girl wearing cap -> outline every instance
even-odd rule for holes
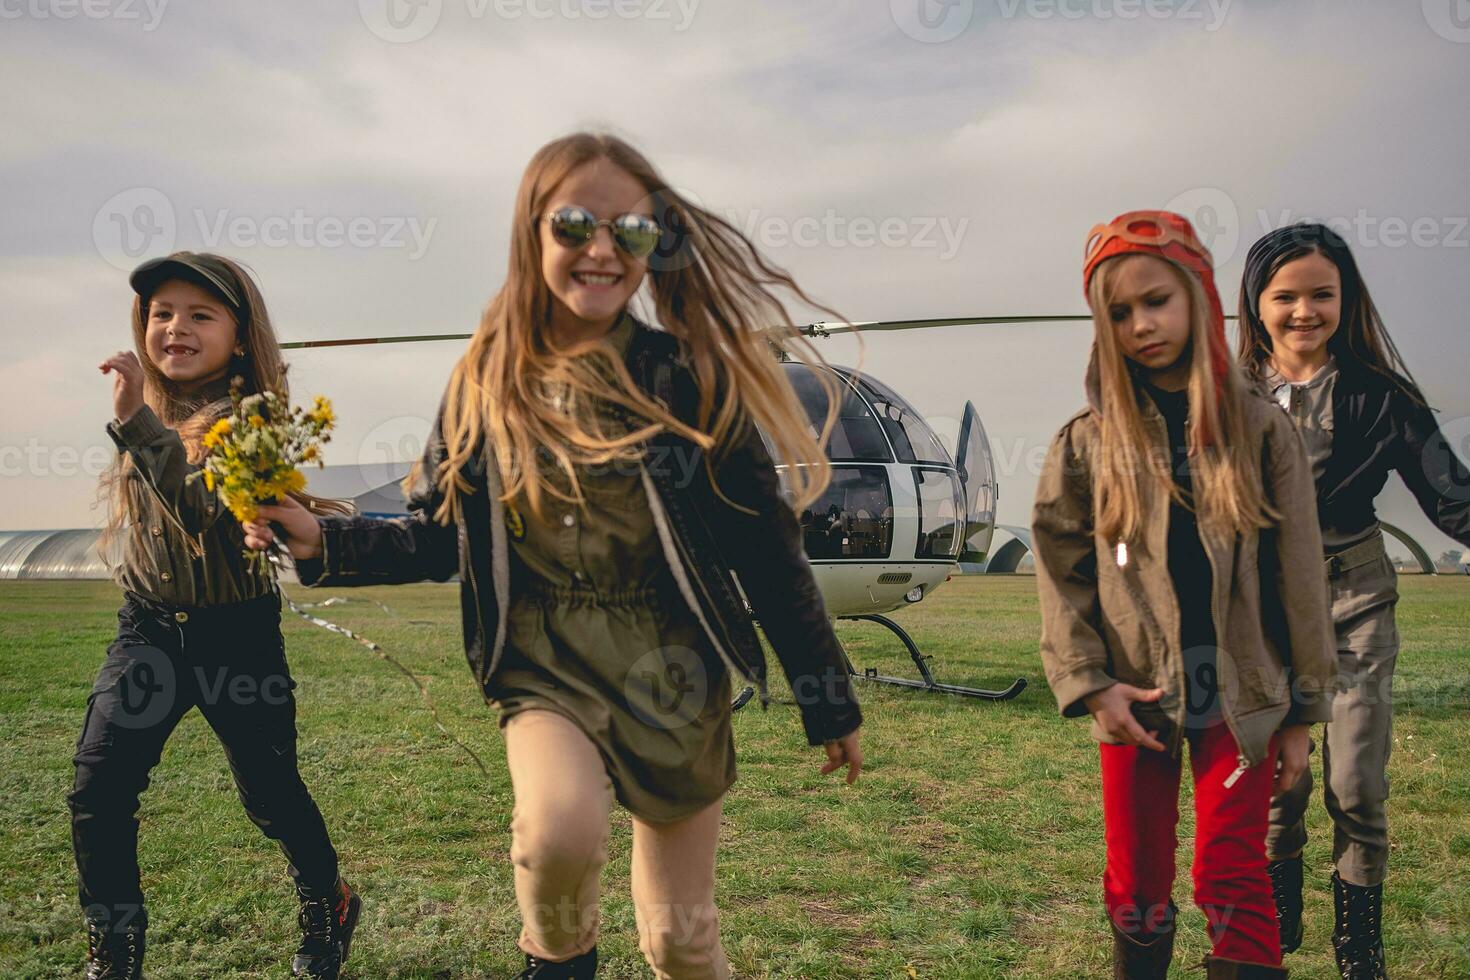
[[[761,328],[791,322],[776,289],[807,299],[788,275],[770,266],[734,226],[672,192],[643,155],[613,136],[578,133],[543,146],[525,170],[513,216],[509,275],[452,376],[426,453],[409,484],[410,517],[398,520],[316,519],[299,507],[264,508],[262,519],[280,521],[306,584],[369,585],[461,576],[467,658],[485,698],[498,706],[515,800],[511,850],[528,978],[590,978],[597,967],[598,889],[614,799],[633,813],[632,889],[642,952],[658,978],[728,977],[713,899],[722,798],[735,777],[730,711],[731,680],[765,689],[765,660],[744,603],[748,601],[789,677],[809,743],[826,749],[825,774],[847,766],[849,783],[860,772],[860,709],[848,686],[848,671],[803,551],[802,534],[760,434],[786,462],[796,508],[809,505],[827,481],[829,463]],[[662,331],[632,316],[628,304],[645,284]],[[247,540],[265,547],[275,538],[267,525],[250,525]],[[821,359],[807,343],[788,343],[810,358]]]
[[[1345,240],[1321,224],[1297,224],[1267,234],[1250,249],[1241,290],[1239,356],[1246,369],[1285,408],[1304,438],[1313,474],[1342,682],[1323,736],[1322,761],[1325,803],[1334,825],[1335,952],[1342,977],[1371,978],[1386,976],[1381,933],[1381,903],[1389,850],[1386,807],[1392,720],[1391,683],[1400,641],[1393,612],[1398,598],[1395,571],[1386,553],[1373,501],[1396,469],[1431,522],[1463,545],[1470,545],[1470,474],[1439,430],[1433,413],[1391,341]],[[1273,802],[1268,847],[1285,952],[1296,950],[1302,941],[1304,814],[1313,786],[1309,768]]]
[[[1083,277],[1096,332],[1086,379],[1088,406],[1064,425],[1051,447],[1037,490],[1033,519],[1033,544],[1043,619],[1041,650],[1048,679],[1064,717],[1091,714],[1100,749],[1106,842],[1105,903],[1113,926],[1115,976],[1164,978],[1172,955],[1175,909],[1172,899],[1182,749],[1188,744],[1196,805],[1195,902],[1206,914],[1213,950],[1207,960],[1209,977],[1284,977],[1264,847],[1269,800],[1278,779],[1290,785],[1306,766],[1309,723],[1327,720],[1334,667],[1309,468],[1298,437],[1282,411],[1251,391],[1228,353],[1210,257],[1185,219],[1167,212],[1133,212],[1092,230]]]
[[[294,689],[280,630],[280,597],[272,578],[257,574],[244,556],[244,530],[201,481],[188,479],[202,454],[201,439],[216,420],[231,412],[230,381],[242,377],[247,394],[267,390],[287,394],[285,366],[259,290],[241,266],[220,256],[182,252],[141,265],[132,275],[134,351],[118,351],[98,367],[114,376],[114,419],[107,428],[121,455],[105,483],[113,504],[103,549],[118,556],[116,576],[124,591],[118,633],[95,680],[75,753],[75,785],[68,798],[81,901],[89,932],[88,980],[134,980],[141,977],[147,919],[137,860],[139,798],[171,732],[196,704],[221,741],[247,815],[284,853],[299,896],[303,938],[291,964],[294,975],[335,979],[345,958],[362,902],[338,875],[338,859],[321,815],[297,768]],[[303,495],[312,509],[343,511]]]

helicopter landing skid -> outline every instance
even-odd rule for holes
[[[866,668],[860,674],[848,658],[849,672],[868,681],[985,700],[1002,701],[1013,699],[1027,687],[1025,678],[1018,678],[1006,688],[1001,690],[980,689],[940,683],[936,681],[926,662],[929,658],[922,654],[907,632],[897,623],[888,617],[877,614],[864,614],[840,618],[854,621],[870,621],[884,626],[894,633],[905,645],[920,675],[920,680],[882,675],[874,668]]]
[[[876,613],[840,617],[852,621],[871,621],[886,627],[896,634],[906,647],[923,679],[919,680],[882,675],[874,668],[868,668],[859,673],[844,650],[843,655],[850,674],[871,682],[993,701],[1006,701],[1015,698],[1027,687],[1027,681],[1020,677],[1003,690],[980,689],[940,683],[936,681],[926,662],[929,658],[921,654],[913,640],[899,624],[885,616]],[[751,701],[755,693],[754,687],[746,686],[732,699],[732,711],[738,711]]]

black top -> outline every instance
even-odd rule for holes
[[[1213,571],[1199,534],[1197,519],[1193,506],[1192,479],[1187,440],[1188,391],[1168,392],[1145,383],[1144,388],[1164,419],[1167,432],[1172,474],[1184,500],[1171,500],[1168,531],[1168,565],[1178,601],[1183,656],[1186,676],[1186,727],[1202,728],[1219,719],[1217,651],[1212,609]]]
[[[1433,412],[1388,379],[1345,359],[1340,359],[1340,376],[1333,391],[1333,451],[1317,484],[1319,517],[1324,525],[1347,531],[1371,531],[1377,522],[1374,502],[1393,470],[1398,472],[1428,518],[1445,534],[1470,547],[1470,474],[1457,452],[1464,437],[1463,423],[1454,424],[1450,433],[1441,432]]]

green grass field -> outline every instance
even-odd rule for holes
[[[794,706],[747,707],[735,716],[740,778],[727,800],[718,871],[723,940],[741,977],[867,978],[1069,977],[1106,975],[1111,951],[1099,899],[1103,857],[1096,753],[1083,723],[1060,720],[1039,671],[1035,587],[1027,576],[957,579],[922,605],[897,615],[929,654],[941,681],[999,687],[1021,674],[1032,684],[1014,703],[990,704],[891,688],[864,687],[866,772],[854,788],[818,774],[821,753],[805,745]],[[486,760],[491,780],[440,734],[408,680],[362,647],[288,616],[286,635],[299,701],[302,766],[342,853],[344,870],[367,900],[348,975],[357,979],[507,977],[520,970],[508,830],[512,802],[500,736],[462,661],[454,587],[419,586],[361,591],[391,607],[351,604],[326,615],[381,642],[427,682],[449,728]],[[112,635],[118,593],[105,583],[0,583],[0,709],[5,737],[0,766],[0,978],[77,977],[84,952],[65,801],[72,779],[71,756],[91,680]],[[1392,800],[1394,856],[1385,916],[1390,963],[1397,977],[1470,976],[1470,578],[1404,578]],[[214,737],[196,711],[176,732],[144,798],[141,858],[151,917],[150,978],[283,977],[295,941],[294,900],[279,852],[245,819]],[[616,810],[604,889],[603,976],[648,977],[637,947],[628,884],[630,825]],[[1330,832],[1319,798],[1310,814],[1307,946],[1288,961],[1295,976],[1331,978]],[[898,641],[874,625],[845,623],[838,628],[858,665],[913,676]],[[1183,977],[1206,953],[1202,916],[1191,907],[1182,918],[1175,970]],[[1176,899],[1188,906],[1192,820],[1185,816]]]

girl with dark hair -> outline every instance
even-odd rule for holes
[[[1345,240],[1321,224],[1298,224],[1276,230],[1257,241],[1249,252],[1241,290],[1238,356],[1245,367],[1289,413],[1305,441],[1313,471],[1341,676],[1331,721],[1325,727],[1322,758],[1325,803],[1334,823],[1335,952],[1343,978],[1386,977],[1381,930],[1382,889],[1389,855],[1386,770],[1392,739],[1391,683],[1400,641],[1394,614],[1398,596],[1395,572],[1385,550],[1373,503],[1392,471],[1398,472],[1431,522],[1462,544],[1470,545],[1470,474],[1438,428],[1435,417],[1392,342]],[[1302,941],[1304,814],[1313,786],[1309,769],[1274,800],[1268,846],[1284,951],[1296,950]]]
[[[118,351],[98,366],[114,376],[114,421],[107,427],[121,454],[103,483],[113,502],[104,548],[116,561],[116,579],[124,591],[118,633],[95,680],[75,753],[75,783],[69,798],[80,898],[89,931],[88,980],[141,979],[147,924],[138,863],[138,801],[169,737],[183,717],[197,705],[223,744],[246,814],[283,851],[299,897],[302,940],[292,960],[293,975],[334,980],[347,956],[361,901],[338,875],[338,860],[323,819],[297,768],[295,703],[280,625],[281,599],[274,580],[244,557],[244,530],[199,479],[204,434],[232,409],[230,381],[239,378],[245,395],[268,391],[287,396],[286,369],[261,293],[250,275],[235,262],[214,254],[180,252],[141,264],[131,275],[133,351]],[[297,494],[298,505],[319,513],[346,513],[345,506]]]

